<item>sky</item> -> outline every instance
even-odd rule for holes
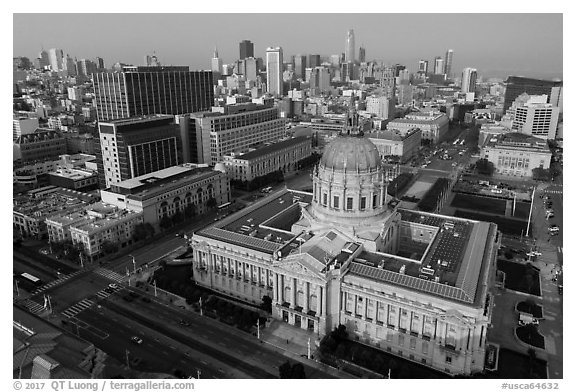
[[[424,59],[432,63],[435,56],[444,57],[447,49],[454,49],[453,72],[458,75],[464,67],[475,67],[484,77],[505,77],[512,74],[530,77],[562,78],[563,46],[563,17],[562,13],[502,14],[445,14],[439,13],[413,14],[324,14],[248,13],[226,14],[161,14],[157,13],[141,14],[73,14],[53,13],[47,14],[13,13],[13,55],[36,58],[41,49],[60,48],[74,58],[104,58],[107,67],[117,62],[139,65],[143,64],[145,55],[155,53],[163,65],[188,65],[193,69],[209,69],[215,46],[224,63],[231,63],[239,57],[238,43],[245,38],[254,42],[256,57],[265,57],[265,48],[271,46],[282,46],[286,63],[294,53],[327,55],[343,53],[347,29],[354,29],[357,55],[360,45],[366,47],[367,60],[381,60],[388,64],[400,63],[415,72],[419,60]]]

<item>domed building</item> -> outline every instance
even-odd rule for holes
[[[351,339],[450,374],[468,374],[483,371],[486,352],[486,335],[491,318],[492,296],[489,292],[489,276],[499,245],[497,225],[490,223],[402,209],[389,202],[383,166],[375,145],[357,130],[357,117],[353,111],[347,119],[348,125],[342,134],[325,147],[324,153],[313,173],[311,193],[284,189],[278,190],[237,213],[192,234],[191,245],[194,250],[194,278],[197,284],[231,297],[259,306],[265,296],[272,298],[272,317],[300,329],[297,333],[320,339],[339,325],[345,325]]]

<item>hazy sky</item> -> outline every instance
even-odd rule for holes
[[[402,63],[414,72],[420,59],[432,61],[435,56],[444,56],[447,49],[454,49],[453,73],[459,74],[464,67],[475,67],[484,76],[506,76],[510,74],[539,77],[562,78],[563,42],[562,30],[563,14],[284,14],[53,14],[13,14],[13,55],[37,58],[39,50],[56,47],[76,58],[103,57],[107,67],[116,62],[121,62],[138,65],[143,63],[144,56],[154,51],[163,64],[190,65],[192,69],[208,69],[215,45],[224,63],[231,63],[239,57],[238,43],[245,38],[255,43],[255,56],[263,57],[267,46],[282,46],[286,62],[295,53],[329,55],[343,52],[347,29],[354,29],[357,55],[360,44],[365,47],[368,60],[382,60],[389,64]]]

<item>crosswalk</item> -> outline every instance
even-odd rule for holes
[[[29,299],[26,299],[23,303],[26,308],[32,313],[35,314],[39,314],[46,310],[45,309],[42,305],[41,305],[36,302]]]
[[[69,318],[71,318],[75,316],[79,313],[91,307],[95,302],[91,300],[87,299],[84,299],[79,302],[69,307],[69,308],[62,312],[63,315]]]
[[[117,282],[121,282],[125,280],[125,276],[118,273],[105,268],[99,267],[94,270],[94,272],[109,279]]]
[[[58,279],[47,283],[38,288],[30,294],[35,295],[43,292],[52,287],[59,285],[63,283],[69,279],[83,272],[83,271],[79,270],[71,274],[63,275]]]
[[[101,290],[95,294],[101,299],[104,299],[108,297],[116,292],[116,290],[111,290],[107,291],[104,289],[105,290]]]

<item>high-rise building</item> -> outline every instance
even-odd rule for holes
[[[437,56],[434,61],[434,74],[438,75],[443,74],[444,74],[444,61],[441,56]]]
[[[367,112],[375,115],[379,118],[384,119],[388,119],[394,116],[394,99],[389,99],[385,96],[381,96],[377,97],[373,96],[366,99],[366,110]]]
[[[428,74],[428,61],[426,60],[420,60],[419,63],[418,68],[418,72],[426,74],[427,72]]]
[[[61,71],[63,68],[64,57],[62,49],[55,48],[51,48],[48,53],[50,65],[53,71]]]
[[[258,72],[257,61],[256,59],[252,57],[248,57],[243,60],[244,76],[247,82],[248,81],[256,81],[258,76]]]
[[[549,98],[545,95],[529,95],[523,92],[513,103],[507,114],[510,114],[512,118],[512,129],[518,132],[544,139],[555,139],[557,126],[559,117],[559,108],[547,102]]]
[[[213,86],[213,75],[211,71],[190,71],[188,66],[155,66],[151,67],[135,66],[123,66],[121,72],[111,73],[95,73],[93,79],[98,121],[106,121],[137,116],[157,114],[180,114],[208,110],[213,104],[214,95]]]
[[[43,50],[40,52],[39,53],[38,58],[38,62],[41,69],[50,65],[50,61],[49,54],[47,51]]]
[[[306,70],[307,76],[307,80],[310,86],[310,95],[317,95],[328,92],[330,88],[330,75],[328,69],[324,67],[317,67],[313,68],[309,68]]]
[[[294,56],[294,70],[296,78],[298,78],[304,80],[305,78],[305,71],[307,67],[306,56],[307,55],[305,55],[298,54]]]
[[[158,58],[155,54],[155,53],[152,55],[146,55],[144,58],[144,65],[147,66],[161,66],[161,64]]]
[[[218,51],[216,47],[214,50],[213,58],[211,60],[211,69],[214,75],[214,80],[218,79],[218,78],[222,73],[222,60],[218,55]]]
[[[107,188],[116,183],[179,164],[181,160],[180,156],[179,139],[180,128],[174,122],[174,117],[170,115],[156,115],[98,122],[100,142],[96,154],[101,186]]]
[[[67,54],[63,62],[63,71],[66,71],[66,75],[69,76],[75,76],[77,75],[76,62]]]
[[[341,55],[340,55],[335,54],[330,56],[330,62],[331,66],[339,68],[340,65]]]
[[[507,110],[512,104],[517,97],[524,93],[531,95],[540,95],[544,94],[548,96],[548,103],[552,103],[553,105],[560,106],[558,98],[560,96],[558,88],[562,89],[563,83],[562,81],[552,81],[528,78],[517,76],[509,76],[506,82],[506,87],[504,103],[504,110]]]
[[[468,67],[463,69],[461,84],[461,92],[466,93],[475,92],[476,86],[477,74],[477,70],[474,68],[470,68]]]
[[[254,57],[254,44],[249,40],[244,40],[239,43],[239,49],[240,55],[239,59],[244,59],[248,57]]]
[[[445,72],[447,78],[451,78],[452,66],[454,50],[450,49],[446,52],[445,61],[445,67],[444,74]]]
[[[347,33],[346,37],[345,48],[345,61],[348,62],[354,62],[355,60],[355,41],[354,32],[351,28]]]
[[[266,51],[266,62],[267,84],[267,90],[270,94],[278,96],[283,96],[283,52],[281,47],[269,47]]]
[[[359,62],[361,63],[366,62],[366,50],[365,48],[361,46],[359,49]]]
[[[103,58],[97,56],[95,60],[97,68],[98,71],[102,71],[105,70],[105,66]]]
[[[314,68],[320,66],[321,66],[321,58],[319,54],[312,54],[308,55],[308,60],[307,67],[310,68]]]
[[[93,73],[97,72],[97,67],[95,63],[90,60],[86,59],[80,59],[76,64],[77,71],[79,75],[91,77]]]

